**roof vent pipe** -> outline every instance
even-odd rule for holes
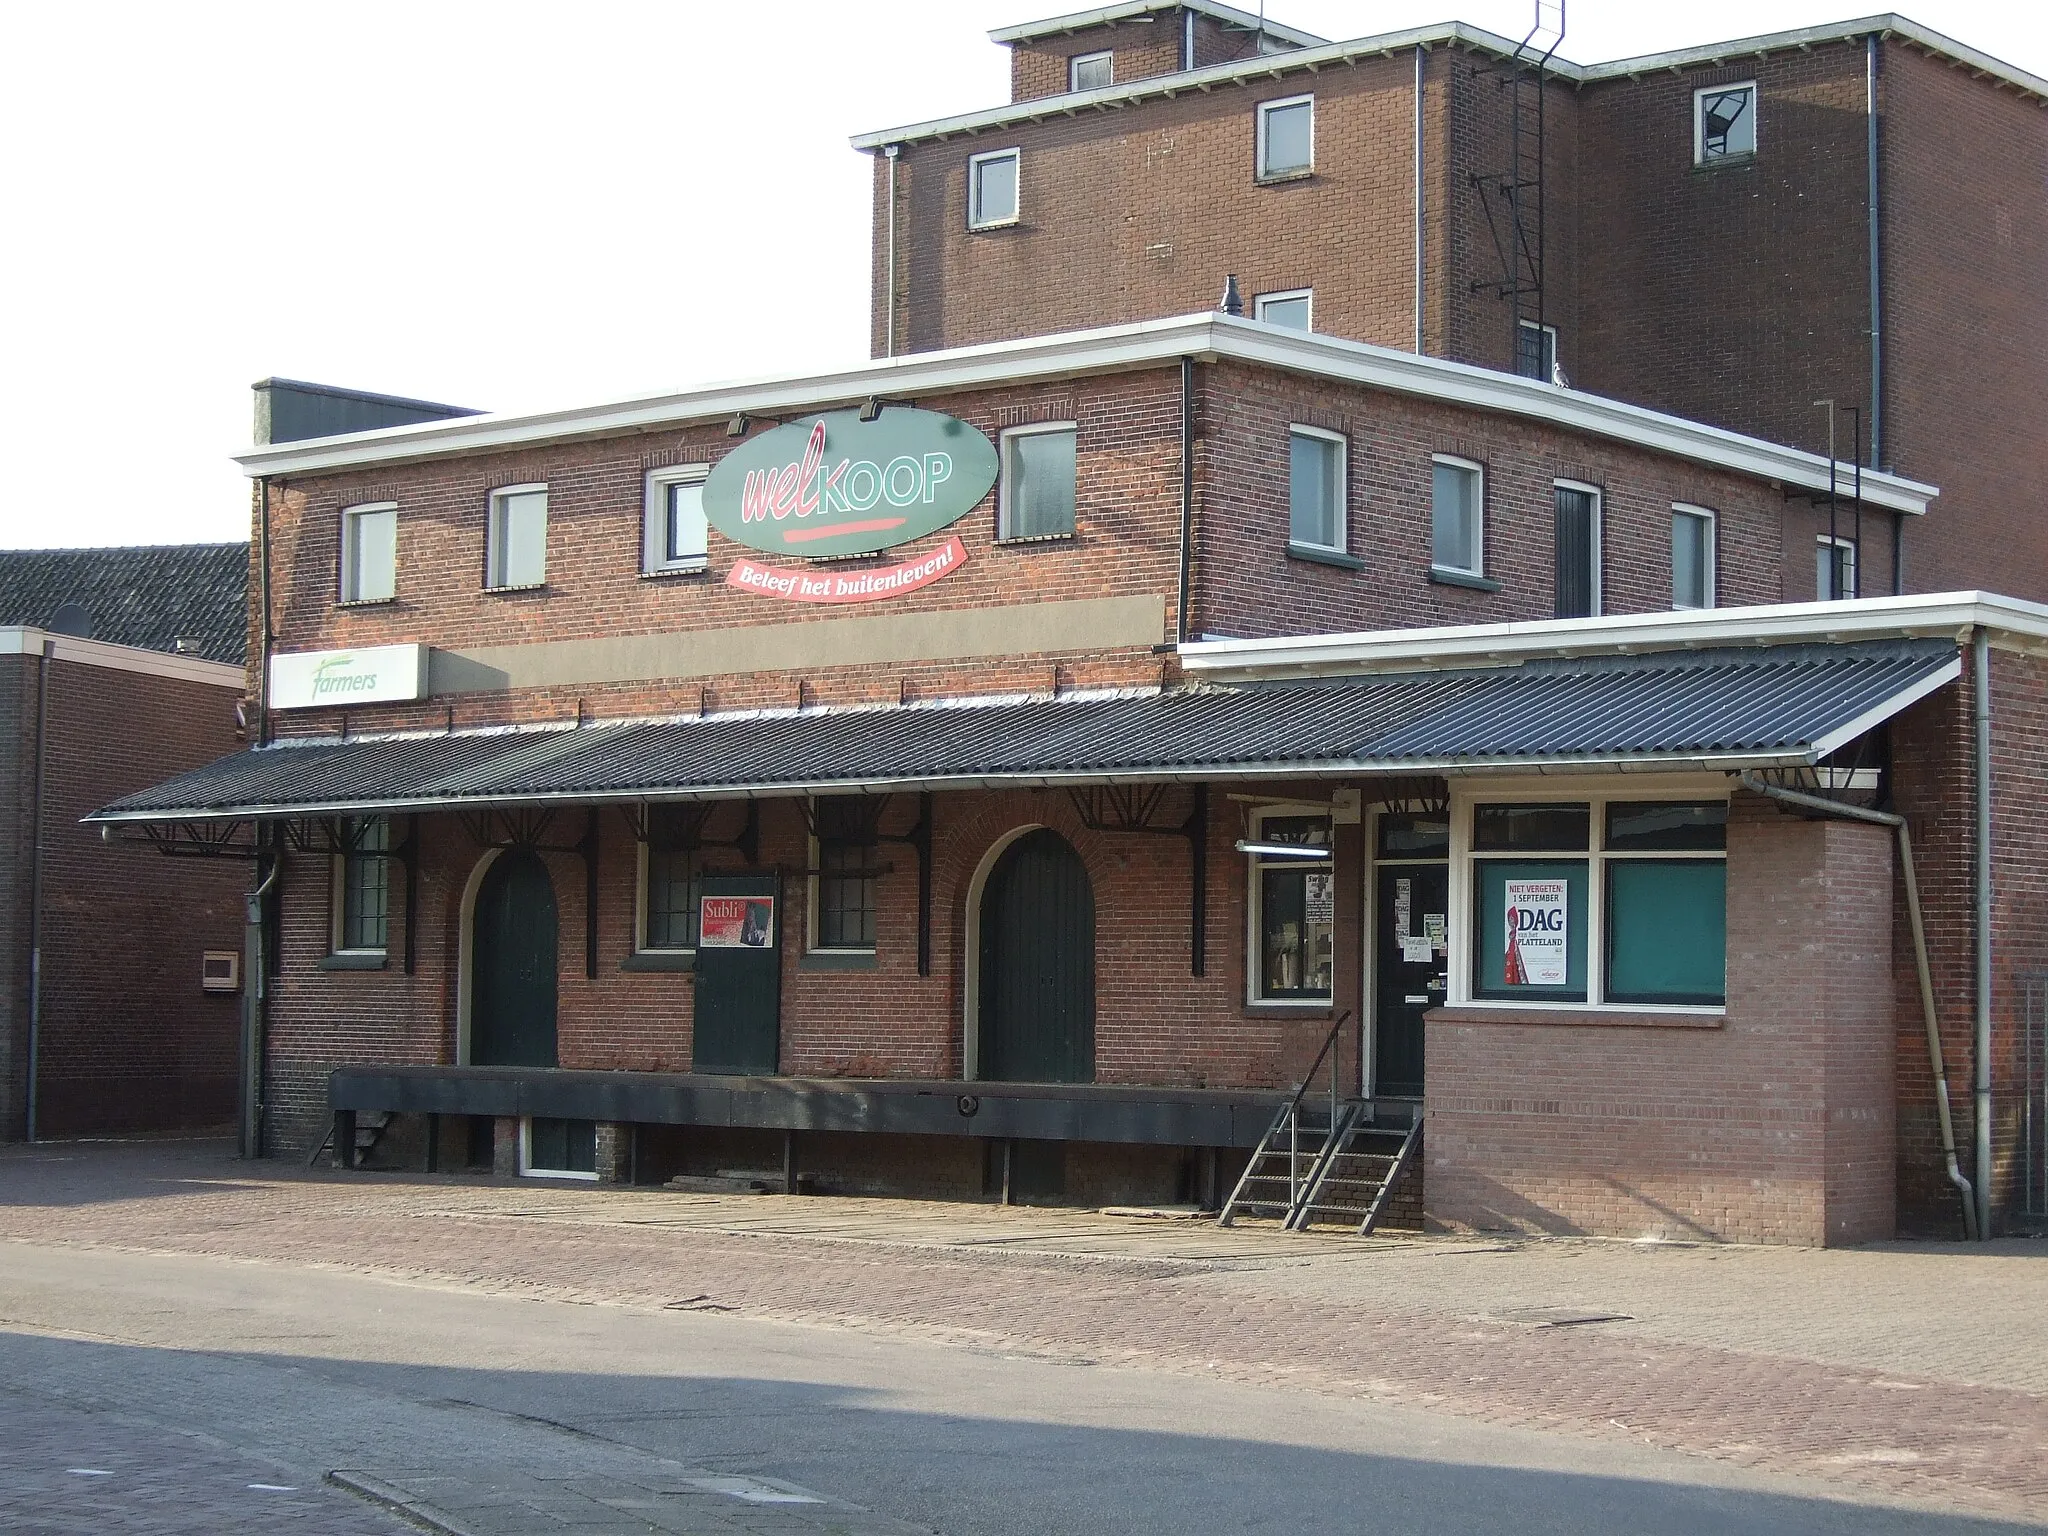
[[[1218,306],[1223,313],[1241,317],[1244,313],[1244,306],[1237,278],[1234,273],[1227,275],[1225,287]]]

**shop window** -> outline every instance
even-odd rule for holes
[[[1315,428],[1296,425],[1290,428],[1290,543],[1318,550],[1343,552],[1346,540],[1345,503],[1347,444],[1343,436]]]
[[[1518,321],[1516,373],[1522,377],[1548,382],[1557,382],[1557,330],[1555,326],[1527,320]]]
[[[341,513],[341,556],[339,596],[343,603],[368,603],[389,601],[395,594],[397,511],[395,502],[345,507]]]
[[[1592,617],[1601,612],[1601,493],[1596,487],[1561,481],[1554,485],[1555,569],[1555,616],[1559,618]]]
[[[1480,464],[1439,454],[1433,461],[1432,505],[1432,561],[1435,569],[1476,577],[1484,574],[1484,473]]]
[[[689,465],[651,471],[646,478],[644,512],[643,573],[653,575],[684,573],[705,570],[708,557],[708,526],[702,499],[707,466]]]
[[[870,951],[876,947],[877,874],[874,804],[854,796],[813,801],[815,866],[813,881],[812,949]]]
[[[642,892],[640,950],[645,951],[694,951],[697,946],[702,871],[700,850],[683,839],[684,817],[677,807],[659,806],[648,808],[648,837],[643,851],[645,874]]]
[[[1673,508],[1671,517],[1672,583],[1672,605],[1674,609],[1703,609],[1715,606],[1716,516],[1709,509],[1679,505]]]
[[[1001,483],[999,491],[998,534],[1003,541],[1071,537],[1076,531],[1077,430],[1074,423],[1045,423],[1010,429],[1001,435]]]
[[[1695,165],[1706,166],[1754,158],[1757,148],[1757,86],[1753,81],[1739,84],[1704,88],[1694,91]]]
[[[593,1121],[531,1117],[522,1121],[520,1171],[526,1176],[587,1180],[596,1180],[596,1127]]]
[[[1261,180],[1278,180],[1307,174],[1313,169],[1314,97],[1307,95],[1260,104],[1256,109],[1257,177]]]
[[[347,818],[340,823],[345,850],[334,857],[334,922],[330,948],[336,953],[383,954],[388,944],[389,890],[388,865],[389,825],[387,817]]]
[[[1254,300],[1254,318],[1262,322],[1302,331],[1312,331],[1313,289],[1299,289],[1258,295]]]
[[[1474,805],[1466,862],[1471,917],[1469,998],[1482,1001],[1642,1006],[1721,1006],[1725,1003],[1727,801],[1611,801]]]
[[[1852,598],[1858,595],[1857,546],[1851,539],[1822,535],[1817,538],[1816,561],[1816,596],[1818,600],[1827,601]]]
[[[547,486],[537,484],[501,488],[491,492],[486,544],[486,587],[493,589],[520,589],[540,586],[545,582],[548,505]]]
[[[1021,150],[1013,148],[971,156],[969,162],[969,226],[975,230],[1015,224],[1019,219]]]
[[[1327,816],[1266,812],[1255,815],[1249,855],[1252,1002],[1325,1002],[1332,997],[1335,881],[1330,822]]]
[[[1077,92],[1106,88],[1114,83],[1114,52],[1102,51],[1072,57],[1070,61],[1070,90]]]

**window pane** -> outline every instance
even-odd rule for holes
[[[1621,860],[1608,864],[1608,948],[1606,997],[1613,1002],[1721,1005],[1725,1000],[1726,934],[1726,863],[1719,859],[1688,860]]]
[[[1325,816],[1265,816],[1259,823],[1258,842],[1321,847],[1329,847],[1331,842],[1331,822]]]
[[[395,590],[396,509],[347,514],[343,596],[346,601],[378,601],[393,597]]]
[[[1585,966],[1588,865],[1585,860],[1519,861],[1480,860],[1474,862],[1476,940],[1472,992],[1476,998],[1583,1002],[1587,995]]]
[[[813,813],[819,842],[818,931],[813,942],[820,948],[873,949],[876,942],[877,877],[871,872],[876,861],[872,813],[875,804],[846,796],[815,801]]]
[[[1674,608],[1694,609],[1709,607],[1709,585],[1708,581],[1711,523],[1709,519],[1693,514],[1673,512],[1672,521],[1672,600]]]
[[[1588,617],[1597,613],[1597,583],[1595,577],[1598,558],[1597,501],[1592,492],[1561,486],[1555,488],[1555,617]]]
[[[388,944],[388,867],[385,853],[388,848],[389,828],[387,819],[380,817],[343,823],[349,850],[343,855],[342,908],[338,947],[345,950],[383,950]]]
[[[1703,162],[1754,154],[1756,146],[1755,88],[1746,86],[1735,90],[1701,92],[1698,99],[1700,142],[1700,157]]]
[[[1440,463],[1434,465],[1432,501],[1433,561],[1437,566],[1477,574],[1480,570],[1478,491],[1480,482],[1478,471],[1462,466]]]
[[[702,505],[703,483],[694,481],[667,485],[665,498],[664,561],[671,562],[702,558],[707,554],[707,521]]]
[[[1281,175],[1310,168],[1312,161],[1312,102],[1301,102],[1286,106],[1264,110],[1261,115],[1264,127],[1264,161],[1260,170],[1261,175]]]
[[[1377,848],[1379,856],[1385,858],[1425,858],[1446,856],[1449,850],[1448,822],[1440,818],[1388,813],[1378,818]]]
[[[1268,323],[1306,331],[1310,329],[1311,300],[1307,295],[1284,298],[1261,298],[1255,301],[1255,318]]]
[[[1516,371],[1520,376],[1545,381],[1553,380],[1555,369],[1555,329],[1530,322],[1519,322],[1518,327],[1518,341]]]
[[[1343,544],[1340,474],[1341,446],[1328,440],[1295,432],[1291,437],[1290,497],[1291,501],[1290,537],[1294,542],[1338,550]]]
[[[1022,538],[1074,533],[1075,525],[1076,434],[1072,430],[1014,434],[1004,439],[1008,480],[1003,497],[1003,538]]]
[[[544,490],[501,496],[496,500],[493,531],[496,543],[491,564],[492,585],[501,586],[524,586],[541,584],[545,578],[547,495]]]
[[[701,866],[698,850],[686,848],[664,849],[650,847],[647,856],[647,876],[645,942],[647,949],[694,949],[697,943]]]
[[[1113,56],[1110,52],[1074,58],[1071,65],[1071,89],[1077,91],[1093,90],[1106,87],[1113,83]]]
[[[1590,811],[1586,804],[1538,805],[1483,805],[1475,808],[1474,848],[1483,851],[1582,851],[1589,847]]]
[[[1856,594],[1856,551],[1852,542],[1841,541],[1831,545],[1824,541],[1817,546],[1816,563],[1816,597],[1821,600],[1845,599]]]
[[[1014,219],[1017,214],[1018,157],[1013,154],[975,162],[973,170],[972,207],[971,220],[977,224],[996,223]]]
[[[1260,869],[1260,997],[1328,998],[1331,994],[1334,917],[1334,875],[1327,869],[1290,869],[1267,866]]]
[[[1728,804],[1724,801],[1695,803],[1611,803],[1606,810],[1606,848],[1611,851],[1725,851]]]

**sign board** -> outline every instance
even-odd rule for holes
[[[888,568],[845,571],[776,567],[749,559],[739,559],[728,574],[726,585],[802,602],[834,604],[868,602],[894,597],[927,585],[959,568],[968,557],[960,538],[951,536],[937,550]]]
[[[1513,986],[1562,987],[1568,984],[1568,881],[1563,879],[1505,881],[1505,939],[1503,984]]]
[[[766,949],[774,946],[774,896],[705,895],[700,898],[700,948],[743,948]]]
[[[813,559],[871,553],[908,543],[950,526],[981,502],[998,478],[998,451],[984,434],[957,418],[909,407],[885,406],[874,421],[864,422],[850,409],[788,422],[735,448],[713,467],[703,487],[703,507],[709,524],[734,542],[771,554]]]
[[[275,654],[270,660],[269,707],[276,709],[334,707],[416,700],[425,696],[426,646],[413,643],[316,652]]]

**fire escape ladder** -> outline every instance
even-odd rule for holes
[[[1546,87],[1548,66],[1565,32],[1564,0],[1536,0],[1534,23],[1513,54],[1499,66],[1499,85],[1508,92],[1508,164],[1501,172],[1473,175],[1500,263],[1499,277],[1475,281],[1474,291],[1490,290],[1507,303],[1510,353],[1516,373],[1548,380],[1555,367],[1546,339],[1545,275]]]

